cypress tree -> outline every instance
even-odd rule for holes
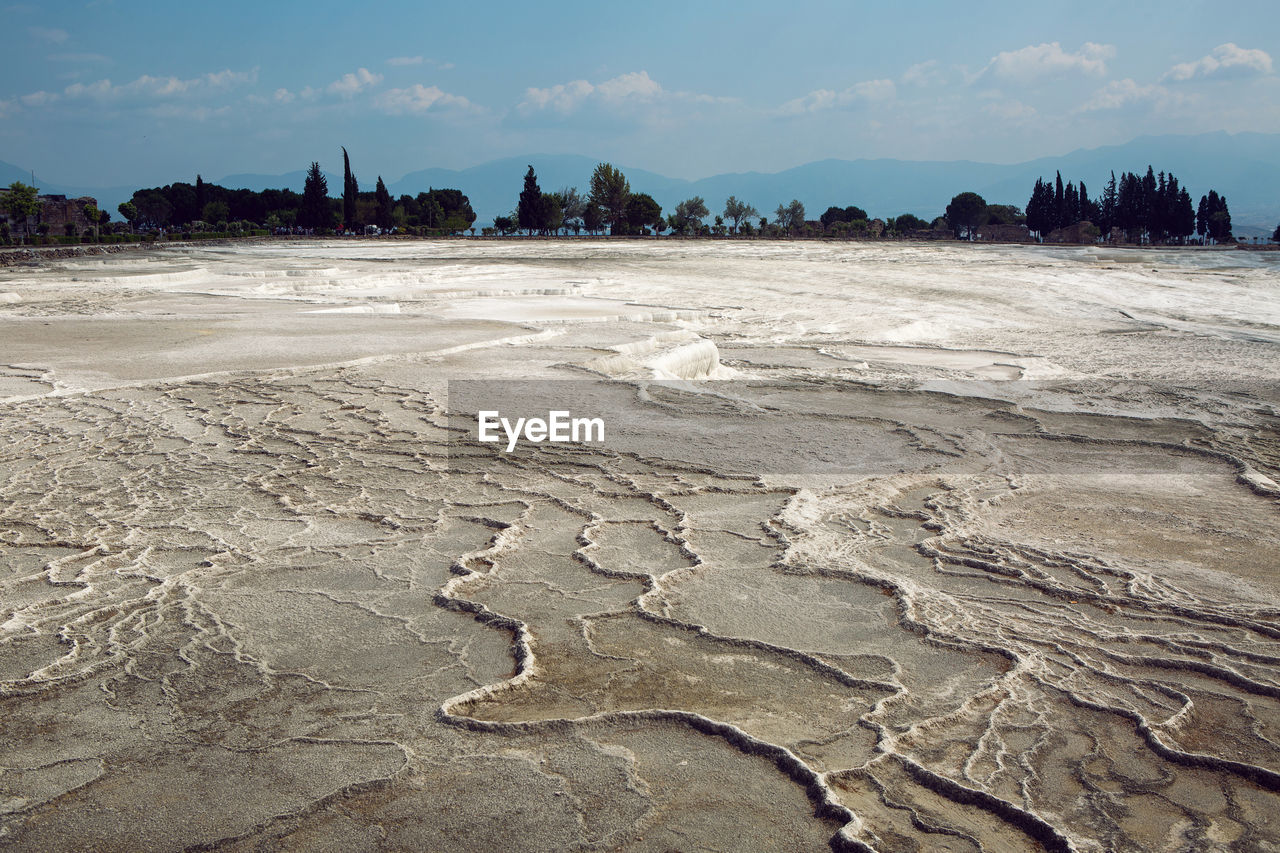
[[[533,167],[529,165],[525,176],[523,189],[519,196],[517,208],[517,218],[519,227],[527,230],[531,233],[536,229],[542,229],[542,194]]]
[[[1056,181],[1055,185],[1053,213],[1050,225],[1050,230],[1066,225],[1065,197],[1063,181],[1059,170],[1056,175]]]
[[[313,162],[306,177],[298,221],[301,226],[309,228],[320,228],[327,227],[329,223],[329,205],[327,181],[317,162]]]
[[[358,184],[351,170],[348,153],[343,146],[344,174],[343,209],[344,227],[351,230],[357,227],[357,206]]]
[[[1153,168],[1149,165],[1146,175],[1141,180],[1139,198],[1140,202],[1138,227],[1147,232],[1149,239],[1153,228],[1153,217],[1158,207],[1157,194],[1157,183]]]
[[[386,230],[392,226],[392,212],[393,204],[392,199],[380,175],[379,175],[376,182],[375,196],[377,207],[377,224],[380,229]]]
[[[1103,233],[1109,235],[1115,224],[1117,201],[1117,188],[1115,174],[1112,169],[1109,181],[1105,188],[1100,209],[1100,220],[1099,225]]]
[[[1191,198],[1185,188],[1181,188],[1178,193],[1172,231],[1182,244],[1195,231],[1196,221],[1195,211],[1192,206]]]
[[[1034,232],[1042,237],[1048,229],[1049,211],[1049,205],[1051,198],[1047,199],[1046,195],[1051,196],[1048,186],[1041,178],[1037,178],[1032,194],[1026,207],[1027,224],[1029,231]]]

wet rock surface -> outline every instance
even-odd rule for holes
[[[331,243],[182,248],[0,271],[0,462],[0,845],[10,849],[899,850],[1265,850],[1280,846],[1280,385],[1280,290],[1266,255],[1148,252],[1137,262],[1070,248],[586,243]],[[459,440],[449,380],[604,380],[626,389],[670,434],[630,450],[548,447],[536,455],[502,454]],[[786,448],[751,447],[731,460],[717,434],[768,420]],[[833,434],[848,446],[849,466],[830,468]]]

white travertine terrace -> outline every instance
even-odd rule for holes
[[[171,249],[0,270],[0,847],[18,850],[310,849],[1167,851],[1280,849],[1280,264],[1275,253],[753,242],[750,241],[287,242]],[[449,425],[448,380],[599,379],[629,383],[641,405],[701,427],[636,453],[545,447],[536,456],[474,456]],[[716,456],[710,434],[742,418],[770,419],[792,443]],[[823,426],[837,423],[871,465],[859,473],[791,463],[830,454]]]

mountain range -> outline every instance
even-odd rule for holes
[[[998,164],[968,161],[913,161],[890,159],[826,159],[774,173],[727,173],[689,181],[617,164],[628,177],[633,191],[650,193],[668,212],[681,200],[700,195],[715,214],[731,194],[753,205],[770,219],[776,206],[796,198],[805,204],[809,218],[815,218],[829,206],[855,204],[882,218],[909,211],[928,220],[942,213],[951,196],[970,189],[991,202],[1025,206],[1037,176],[1052,179],[1059,170],[1064,181],[1086,181],[1090,196],[1099,196],[1112,170],[1145,173],[1147,166],[1174,173],[1196,200],[1211,188],[1227,196],[1238,236],[1269,235],[1280,220],[1280,134],[1218,132],[1196,135],[1143,136],[1121,145],[1084,149],[1016,164]],[[482,226],[514,208],[527,166],[532,165],[544,192],[574,185],[585,194],[598,158],[559,154],[504,158],[461,170],[430,168],[409,173],[387,185],[394,197],[435,188],[456,187],[467,194]],[[212,181],[225,187],[259,190],[286,187],[301,192],[305,170],[278,175],[234,174]],[[77,187],[41,182],[41,192],[94,196],[107,211],[129,198],[136,187]],[[30,178],[29,172],[0,160],[0,186]],[[373,188],[377,175],[353,159],[353,169],[363,190]],[[327,175],[331,194],[342,186],[341,176]]]

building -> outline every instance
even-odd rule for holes
[[[68,222],[72,225],[77,236],[97,223],[90,223],[83,211],[89,205],[97,207],[97,199],[88,196],[73,198],[58,194],[49,194],[36,197],[40,204],[40,210],[37,216],[28,218],[26,224],[31,234],[36,234],[40,225],[45,224],[49,226],[48,233],[54,235],[65,235]],[[6,187],[0,187],[0,222],[9,223],[10,233],[17,234],[25,233],[24,225],[21,221],[13,222],[4,207],[3,198],[10,190]]]
[[[986,241],[1013,242],[1029,242],[1030,238],[1027,225],[1001,224],[990,223],[980,227],[979,239]]]

